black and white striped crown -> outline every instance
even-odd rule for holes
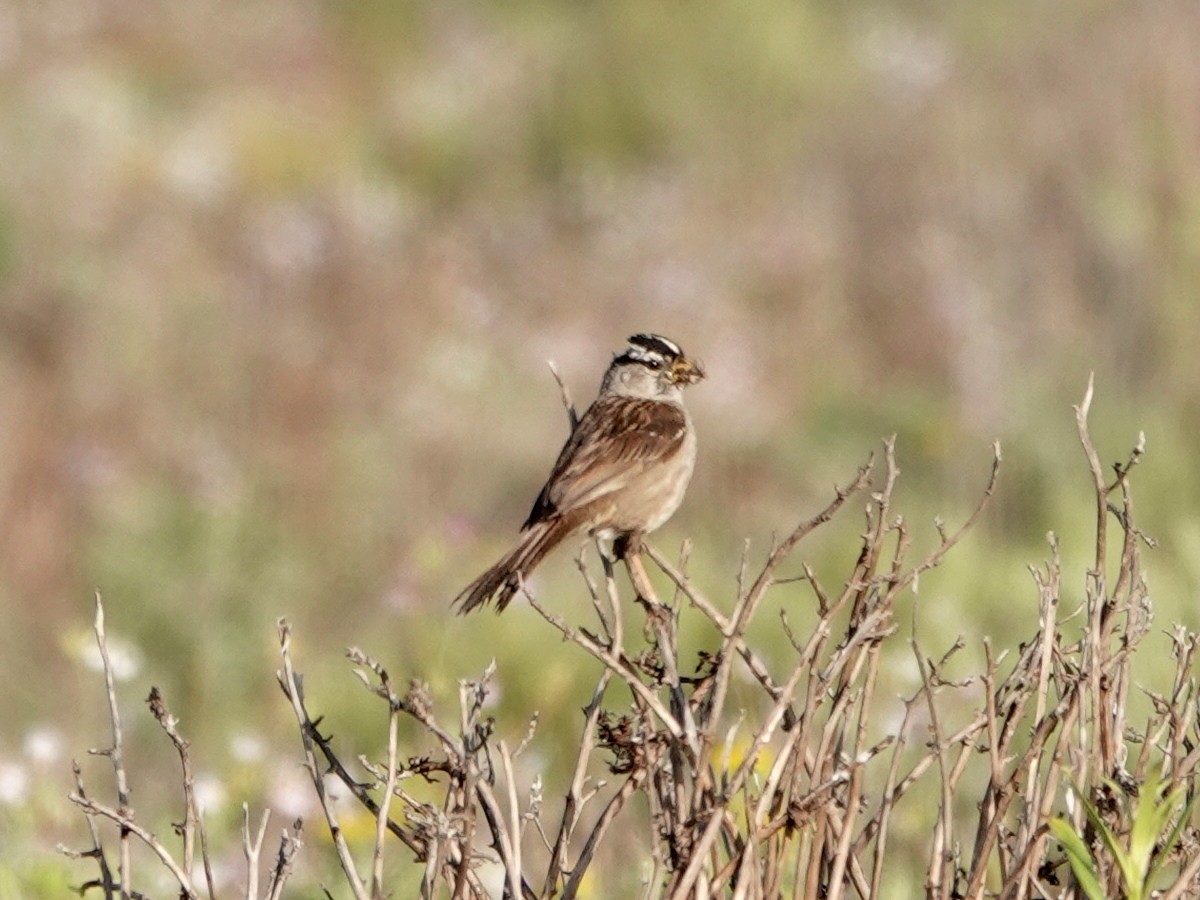
[[[674,342],[660,335],[644,333],[640,333],[631,336],[628,340],[629,344],[625,351],[617,356],[616,362],[635,362],[651,365],[656,368],[669,364],[684,356],[682,349]]]

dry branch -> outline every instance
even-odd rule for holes
[[[1200,641],[1178,626],[1166,636],[1177,665],[1170,687],[1155,691],[1133,683],[1130,664],[1150,630],[1151,610],[1140,553],[1153,543],[1136,525],[1130,474],[1145,453],[1143,438],[1107,481],[1088,428],[1091,383],[1075,417],[1095,498],[1095,554],[1078,611],[1060,611],[1064,579],[1053,535],[1046,565],[1031,570],[1038,622],[1018,647],[999,650],[982,637],[983,672],[955,680],[948,672],[965,640],[929,654],[917,642],[919,608],[906,630],[896,605],[975,526],[998,483],[999,445],[978,503],[957,530],[935,521],[933,550],[915,559],[912,527],[893,511],[899,473],[894,440],[884,442],[882,473],[870,459],[823,507],[773,546],[756,569],[746,551],[730,596],[708,594],[687,574],[688,544],[675,564],[651,547],[620,547],[645,622],[633,642],[625,635],[623,601],[611,557],[601,554],[602,580],[579,562],[596,625],[577,624],[528,595],[529,611],[580,654],[603,665],[583,704],[578,739],[565,754],[569,773],[558,789],[526,764],[543,743],[532,711],[524,734],[498,735],[486,708],[495,668],[461,684],[452,727],[440,716],[427,686],[416,680],[399,692],[383,666],[358,649],[347,654],[380,711],[386,749],[382,760],[359,758],[367,779],[359,780],[307,709],[286,623],[280,623],[281,686],[297,719],[304,759],[347,885],[356,897],[380,898],[396,892],[385,880],[384,856],[395,841],[419,867],[421,897],[575,898],[589,877],[640,838],[637,852],[648,867],[636,885],[643,898],[885,898],[894,892],[888,872],[911,863],[913,835],[897,850],[898,809],[929,823],[920,847],[928,898],[1078,898],[1065,853],[1050,836],[1050,820],[1065,816],[1096,854],[1097,874],[1113,897],[1123,891],[1120,870],[1070,792],[1099,809],[1116,840],[1128,841],[1132,826],[1127,799],[1142,781],[1158,776],[1165,792],[1195,793],[1200,753],[1200,703],[1193,673]],[[106,751],[118,780],[118,807],[108,808],[85,795],[81,777],[72,798],[86,814],[93,848],[73,855],[95,859],[101,876],[90,885],[113,897],[127,883],[132,839],[149,847],[191,897],[190,870],[197,836],[207,869],[205,831],[195,801],[187,746],[160,697],[151,706],[180,755],[185,803],[182,865],[129,813],[115,695],[108,677],[114,747]],[[868,488],[862,528],[837,591],[801,559],[799,578],[780,574],[805,539]],[[1200,830],[1180,820],[1177,842],[1161,841],[1156,889],[1173,898],[1200,896]],[[351,847],[328,797],[327,777],[339,780],[376,823],[370,847]],[[882,659],[894,660],[906,633],[917,687],[908,697],[888,696]],[[779,600],[783,656],[750,638],[769,597]],[[291,839],[286,832],[266,895],[278,898],[299,844],[299,822]],[[120,825],[118,878],[108,868],[97,822],[107,819]],[[643,551],[675,588],[671,604],[662,603],[643,564]],[[1154,712],[1136,733],[1130,723],[1129,696],[1141,689]],[[265,814],[255,836],[245,821],[245,857],[256,872],[267,821]],[[616,875],[597,876],[605,893],[634,889],[627,857]],[[400,719],[414,724],[426,749],[404,756]],[[413,779],[435,786],[437,800],[416,790]],[[367,880],[354,867],[358,854],[370,860]],[[556,818],[542,795],[562,797]],[[574,409],[560,379],[563,403],[574,425]],[[811,620],[806,632],[790,624],[800,616]]]

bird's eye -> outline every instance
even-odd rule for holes
[[[653,359],[647,359],[645,362],[646,366],[652,370],[658,370],[662,368],[663,364],[661,360]]]

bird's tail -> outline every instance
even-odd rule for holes
[[[495,599],[497,613],[502,612],[520,588],[523,581],[541,561],[571,530],[567,522],[560,517],[535,523],[522,534],[520,542],[507,554],[460,593],[454,602],[459,614],[465,614]]]

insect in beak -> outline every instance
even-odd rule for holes
[[[702,365],[685,357],[679,357],[672,365],[668,373],[671,381],[677,384],[693,384],[705,378],[705,372]]]

